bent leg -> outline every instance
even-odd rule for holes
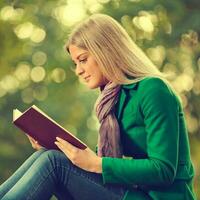
[[[102,175],[85,171],[73,165],[69,159],[62,152],[54,150],[48,150],[41,155],[32,165],[28,170],[8,193],[4,196],[2,200],[28,199],[31,200],[44,199],[42,200],[49,199],[54,194],[60,199],[64,199],[68,200],[72,199],[77,200],[112,200],[121,200],[126,190],[120,186],[107,184],[108,185],[103,185]]]
[[[17,171],[2,184],[0,186],[0,198],[1,200],[3,196],[11,189],[24,174],[30,167],[33,163],[42,153],[46,151],[45,149],[40,149],[42,150],[39,150],[35,152],[20,166]]]
[[[67,180],[64,180],[64,177],[61,177],[59,184],[60,184],[60,190],[62,191],[66,191],[71,195],[74,200],[104,200],[122,200],[125,194],[127,189],[119,185],[115,184],[103,184],[103,179],[102,174],[95,173],[86,171],[72,164],[70,170],[70,171],[67,177]],[[68,199],[66,198],[61,198],[64,199]]]
[[[16,183],[3,197],[2,200],[24,200],[33,199],[37,200],[40,199],[44,200],[52,198],[51,197],[55,192],[57,185],[57,174],[61,173],[57,170],[57,160],[59,160],[57,155],[63,154],[61,152],[54,150],[48,150],[44,152],[33,162],[33,163],[30,167]],[[68,169],[64,172],[67,173]],[[69,161],[66,158],[65,161]],[[66,167],[71,165],[66,165]]]

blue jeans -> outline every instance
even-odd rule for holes
[[[0,186],[0,200],[43,200],[50,199],[54,194],[58,199],[73,200],[122,200],[125,193],[126,189],[119,185],[115,184],[107,184],[103,185],[102,174],[88,172],[77,167],[61,152],[56,150],[51,150],[41,149],[30,156],[18,170],[6,181]]]

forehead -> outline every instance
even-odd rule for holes
[[[73,59],[74,57],[74,59],[78,57],[80,55],[86,53],[88,53],[88,51],[84,49],[78,47],[74,45],[70,45],[69,48],[70,55],[71,55]]]

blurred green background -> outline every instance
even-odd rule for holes
[[[200,138],[200,43],[198,39],[200,31],[200,0],[176,0],[172,1],[160,0],[66,0],[32,0],[4,1],[0,0],[0,7],[0,184],[9,177],[33,151],[27,138],[12,123],[12,109],[17,108],[23,111],[33,104],[42,109],[58,122],[76,135],[93,149],[96,144],[98,125],[93,106],[98,94],[98,90],[89,91],[85,85],[79,81],[71,70],[72,62],[63,48],[69,34],[75,24],[93,13],[106,13],[118,20],[137,44],[143,49],[153,62],[163,71],[171,74],[171,82],[182,98],[188,126],[192,158],[196,172],[194,184],[196,193],[200,200],[200,156],[199,152]]]

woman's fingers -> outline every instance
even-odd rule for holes
[[[27,134],[26,134],[33,148],[37,150],[41,149],[42,147],[43,146],[39,145],[38,141],[37,141],[33,138]]]
[[[78,166],[79,166],[79,162],[81,162],[81,159],[85,159],[83,158],[85,154],[86,154],[86,150],[84,150],[79,149],[71,144],[65,140],[61,139],[63,138],[56,137],[56,139],[55,143],[60,150],[70,159],[72,163]],[[85,153],[84,155],[83,150]],[[81,156],[82,158],[80,158]]]

